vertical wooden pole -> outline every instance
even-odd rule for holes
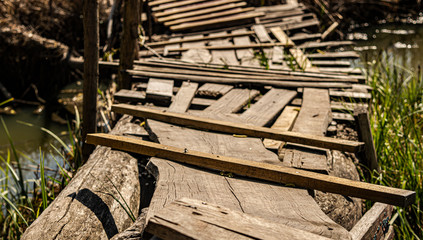
[[[379,167],[377,159],[377,155],[373,139],[369,117],[368,113],[367,108],[363,107],[358,107],[354,109],[354,116],[358,129],[359,140],[365,143],[364,157],[366,162],[367,167],[372,171],[375,170],[380,171],[380,167]]]
[[[123,33],[120,50],[119,82],[119,89],[129,89],[131,82],[131,78],[129,74],[124,71],[133,67],[133,62],[137,53],[136,48],[138,38],[139,12],[139,0],[124,0],[124,8]]]
[[[83,95],[83,114],[82,135],[82,139],[85,144],[87,133],[95,133],[97,121],[96,120],[97,94],[99,71],[98,63],[99,61],[99,9],[98,0],[84,0],[83,12],[84,20],[84,72]],[[82,148],[83,160],[85,162],[87,161],[94,147],[93,145],[83,144]]]

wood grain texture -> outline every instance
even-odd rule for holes
[[[182,60],[187,62],[198,63],[208,63],[210,62],[212,57],[209,50],[203,49],[198,49],[204,47],[206,43],[203,41],[198,41],[194,42],[191,41],[182,43],[182,47],[185,48],[189,49],[189,50],[182,53],[181,61]],[[197,39],[203,35],[194,35],[192,36],[187,36],[182,39],[186,40]],[[184,71],[179,69],[177,72]]]
[[[393,207],[389,205],[380,203],[375,203],[370,210],[368,210],[365,214],[354,227],[350,232],[353,240],[376,239],[383,239],[388,233],[390,225],[389,226],[389,221],[392,215]]]
[[[260,64],[254,53],[254,49],[250,48],[248,49],[237,49],[236,51],[236,55],[242,66],[260,66]],[[240,36],[238,37],[234,37],[233,40],[235,45],[251,45],[251,42],[249,36]],[[232,33],[243,33],[247,32],[247,29],[240,29],[232,31]]]
[[[146,231],[164,240],[183,239],[258,239],[283,239],[288,240],[311,239],[329,239],[324,237],[314,234],[275,223],[251,216],[245,213],[202,201],[184,198],[171,203],[161,210],[156,213],[149,221]]]
[[[198,83],[183,82],[181,87],[170,105],[168,110],[171,112],[183,112],[187,111],[191,104],[192,100],[194,97],[198,87]]]
[[[178,125],[187,126],[194,128],[228,133],[233,134],[241,134],[254,137],[266,138],[283,141],[318,147],[338,150],[356,152],[361,150],[364,143],[358,142],[317,136],[295,132],[279,132],[268,128],[231,122],[184,114],[172,113],[141,106],[133,106],[125,104],[116,104],[112,106],[112,111],[123,114],[128,114],[139,117],[147,118]],[[225,105],[219,104],[222,108],[226,106],[231,108],[218,110],[222,113],[230,113],[234,111],[234,105],[237,109],[240,104]],[[212,115],[213,111],[211,111],[206,115]]]
[[[233,89],[230,91],[204,110],[205,113],[220,113],[227,114],[234,113],[238,111],[260,93],[256,90],[244,89]]]
[[[239,65],[239,62],[236,57],[235,52],[233,49],[226,49],[228,50],[213,50],[211,51],[212,57],[212,61],[210,62],[216,64],[233,65]],[[210,47],[231,47],[235,46],[228,40],[230,39],[220,39],[218,40],[211,40],[209,43]],[[225,32],[220,32],[216,33],[210,34],[210,36],[221,35],[227,33]]]
[[[289,131],[291,130],[296,119],[298,115],[300,108],[291,106],[286,106],[283,111],[272,126],[270,127],[273,129],[279,131]],[[285,142],[269,139],[264,139],[263,142],[264,146],[268,149],[277,150],[279,151],[280,147],[285,144]]]
[[[72,180],[62,191],[49,206],[30,226],[25,232],[21,239],[72,239],[76,238],[85,239],[109,239],[119,232],[124,230],[130,226],[132,222],[128,215],[120,205],[110,194],[118,196],[118,194],[111,182],[115,185],[117,189],[122,195],[132,211],[137,215],[140,201],[140,185],[138,175],[138,160],[127,153],[111,149],[107,147],[97,147],[87,162],[79,170]],[[132,117],[125,116],[118,123],[112,131],[112,134],[120,134],[128,132],[139,132],[136,130],[142,128],[137,124],[131,123]]]
[[[108,134],[98,133],[100,134],[89,134],[86,141],[90,144],[108,146],[122,150],[159,158],[168,159],[176,162],[189,164],[203,168],[230,172],[242,176],[250,177],[273,182],[293,185],[305,188],[347,195],[399,206],[406,207],[414,201],[416,192],[357,181],[292,168],[264,162],[272,160],[265,160],[258,155],[253,154],[257,160],[253,161],[239,158],[231,157],[192,150],[187,141],[172,142],[171,145],[181,145],[185,148],[175,147],[168,145],[164,145],[122,136],[116,136]],[[249,142],[249,138],[245,138],[244,144]],[[216,146],[218,147],[224,147],[227,143]],[[264,149],[263,144],[258,145]],[[176,127],[171,127],[174,132]],[[251,149],[253,145],[247,145]],[[150,131],[153,126],[149,125]]]
[[[158,18],[166,16],[188,12],[201,9],[223,5],[230,3],[239,2],[239,0],[221,0],[217,1],[207,1],[206,3],[202,3],[190,6],[181,7],[169,9],[158,13],[154,13],[154,16]]]
[[[220,97],[224,95],[234,88],[233,86],[229,85],[217,84],[209,83],[205,83],[199,88],[197,94],[200,96],[207,96],[217,98],[215,97]]]
[[[146,91],[146,96],[147,98],[161,101],[166,102],[170,102],[173,95],[173,91],[174,81],[172,80],[160,79],[150,78]]]

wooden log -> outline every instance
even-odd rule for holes
[[[302,144],[312,146],[350,152],[357,152],[361,150],[364,143],[324,137],[292,132],[281,132],[275,131],[269,128],[260,127],[211,119],[183,114],[165,112],[140,106],[133,106],[125,104],[117,104],[112,106],[112,110],[117,113],[126,114],[130,114],[134,116],[141,117],[178,125],[187,126],[199,129],[215,131],[228,133],[245,135],[253,137],[266,138],[283,141]]]
[[[97,94],[99,71],[99,6],[97,0],[88,0],[84,2],[83,8],[84,22],[83,26],[84,30],[84,71],[83,102],[83,116],[82,139],[84,142],[88,133],[95,133],[97,129]],[[90,146],[83,144],[82,148],[83,162],[87,161],[91,153],[94,149]]]
[[[22,239],[32,240],[35,239],[72,239],[76,238],[87,239],[109,239],[119,232],[124,230],[132,224],[132,220],[125,211],[118,203],[113,196],[117,197],[123,203],[123,199],[119,197],[118,191],[123,196],[124,200],[136,217],[139,210],[140,202],[140,187],[138,167],[138,160],[129,154],[106,147],[98,147],[69,183],[42,214],[33,222],[23,235]],[[140,124],[131,123],[132,117],[124,116],[117,124],[111,134],[123,134],[127,132],[133,132],[143,128],[138,125]]]
[[[393,207],[389,205],[377,202],[373,205],[371,209],[367,211],[363,217],[357,223],[350,232],[353,240],[376,239],[384,239],[384,236],[388,236],[389,226],[390,228],[389,221],[392,215]]]
[[[364,153],[365,165],[372,171],[377,170],[375,171],[380,171],[380,169],[377,158],[377,155],[373,139],[370,122],[368,113],[367,108],[363,107],[358,107],[354,109],[354,118],[358,127],[358,133],[360,141],[365,142]]]
[[[183,18],[186,18],[196,16],[206,15],[210,13],[226,10],[234,8],[241,7],[245,6],[247,4],[244,2],[238,2],[236,3],[231,3],[220,6],[214,7],[210,7],[205,9],[201,9],[196,11],[191,11],[183,13],[170,15],[170,16],[158,18],[157,21],[160,22],[166,22]]]
[[[179,239],[263,239],[283,239],[288,240],[311,239],[329,239],[324,237],[280,224],[267,221],[266,220],[254,217],[239,211],[235,211],[231,209],[197,200],[183,198],[173,202],[158,212],[149,220],[146,231],[164,240]]]
[[[171,105],[169,107],[169,111],[172,112],[185,112],[189,107],[190,106],[198,87],[198,83],[183,82],[181,87],[180,89],[173,100]]]
[[[302,170],[270,164],[206,153],[159,144],[131,138],[99,133],[97,134],[89,134],[86,141],[90,144],[108,146],[125,151],[137,153],[144,155],[167,159],[210,169],[225,171],[244,176],[285,184],[294,184],[295,186],[318,190],[371,200],[403,207],[405,207],[414,202],[415,198],[415,192],[406,190],[377,185],[330,176]]]

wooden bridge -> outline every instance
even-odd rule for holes
[[[319,33],[319,20],[302,5],[293,0],[281,5],[254,8],[239,0],[155,0],[149,3],[152,19],[170,30],[173,34],[154,36],[155,41],[145,42],[131,70],[124,70],[132,78],[132,88],[121,90],[114,95],[115,103],[111,111],[123,115],[110,134],[92,134],[87,142],[99,145],[71,182],[25,233],[24,239],[149,239],[154,235],[163,239],[393,239],[393,230],[389,223],[393,205],[406,206],[415,197],[413,192],[362,183],[356,170],[357,158],[370,169],[378,169],[377,160],[371,136],[367,110],[371,95],[361,70],[353,68],[353,60],[359,55],[347,47],[353,42],[324,40],[335,29],[335,25],[323,33]],[[362,198],[378,202],[362,217]],[[101,67],[118,69],[118,62],[102,62]]]

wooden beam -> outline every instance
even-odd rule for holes
[[[371,207],[350,231],[353,240],[378,239],[383,239],[383,236],[388,234],[389,228],[389,221],[392,215],[393,207],[389,205],[377,202]]]
[[[204,130],[208,130],[228,133],[246,135],[252,137],[266,138],[288,142],[301,144],[318,147],[350,152],[358,152],[363,148],[363,144],[364,143],[326,137],[316,136],[301,133],[289,132],[282,132],[267,128],[230,122],[211,119],[184,114],[166,112],[141,106],[134,106],[126,104],[116,104],[112,106],[112,111],[122,114],[127,114],[131,115],[178,125],[186,126]]]
[[[260,43],[256,44],[252,43],[253,44],[243,45],[226,45],[220,46],[222,45],[216,46],[205,46],[198,49],[215,50],[232,50],[239,49],[258,48],[262,48],[278,46],[282,46],[286,47],[288,45],[281,43]],[[171,49],[168,49],[169,52],[181,52],[189,50],[193,48],[175,48]]]
[[[182,198],[171,203],[156,213],[149,220],[145,231],[165,240],[184,239],[213,239],[217,240],[224,239],[246,239],[295,240],[307,239],[322,240],[330,240],[328,238],[278,223],[271,222],[264,219],[251,216],[247,214],[217,205],[194,199]]]
[[[169,111],[172,112],[185,112],[189,107],[190,106],[198,87],[198,83],[184,82],[183,82],[181,87],[169,107]]]
[[[316,173],[287,167],[241,159],[206,153],[164,145],[127,137],[104,134],[89,134],[87,140],[88,144],[102,145],[125,151],[161,158],[193,165],[204,168],[230,172],[235,174],[283,184],[291,184],[300,187],[334,193],[371,200],[403,207],[405,207],[414,202],[415,198],[415,192],[406,190],[377,185],[331,176]]]

